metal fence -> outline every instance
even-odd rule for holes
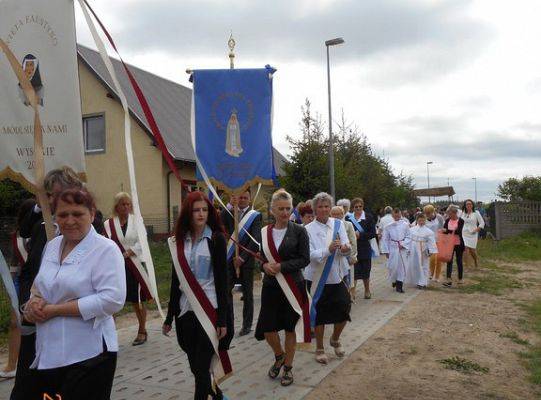
[[[494,206],[495,226],[495,235],[498,240],[514,236],[529,230],[537,230],[541,229],[541,202],[526,201],[520,202],[496,202]]]

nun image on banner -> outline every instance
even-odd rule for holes
[[[31,54],[27,54],[23,59],[21,64],[24,72],[26,76],[30,82],[35,91],[37,98],[37,103],[42,106],[44,105],[43,99],[44,95],[44,87],[41,78],[39,64],[39,60],[35,56]],[[18,84],[19,94],[22,101],[25,106],[30,106],[30,103],[27,98],[20,84]]]

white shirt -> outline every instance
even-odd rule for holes
[[[381,233],[385,228],[385,227],[394,222],[394,220],[392,216],[392,214],[386,214],[380,219],[378,227]]]
[[[208,242],[212,236],[212,230],[207,225],[201,237],[193,246],[190,234],[186,236],[184,243],[184,254],[192,272],[214,308],[217,308],[217,299],[210,253]],[[188,300],[187,296],[183,295],[180,298],[180,317],[187,312],[193,310]]]
[[[328,249],[329,245],[327,241],[327,232],[334,229],[335,218],[328,218],[326,225],[316,220],[305,226],[309,236],[310,246],[310,263],[306,269],[305,278],[311,281],[313,280],[314,269],[325,260],[331,254]],[[341,282],[345,276],[343,271],[348,271],[349,267],[347,259],[349,253],[343,254],[339,249],[335,251],[335,255],[329,276],[327,280],[326,284],[336,284]],[[349,247],[349,241],[344,222],[340,220],[340,225],[338,233],[341,244]]]
[[[287,227],[283,229],[279,229],[273,228],[272,232],[274,244],[275,244],[276,250],[278,250],[285,236],[287,229]]]
[[[52,239],[45,248],[39,272],[35,279],[34,283],[48,304],[61,304],[77,299],[81,317],[54,317],[43,323],[36,323],[36,357],[31,368],[45,369],[56,368],[69,365],[92,358],[102,353],[104,340],[108,351],[114,352],[118,351],[117,333],[112,315],[122,309],[126,294],[126,284],[124,259],[116,243],[100,235],[91,227],[89,233],[68,255],[60,264],[63,236]]]

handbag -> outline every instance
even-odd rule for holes
[[[455,242],[454,234],[446,234],[442,232],[438,232],[438,237],[437,246],[438,250],[437,259],[438,262],[444,262],[446,263],[451,261],[453,254]]]

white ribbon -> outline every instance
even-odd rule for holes
[[[142,247],[142,259],[146,264],[150,282],[150,287],[161,317],[165,318],[159,299],[154,268],[146,234],[146,231],[141,213],[139,204],[135,172],[133,152],[131,137],[131,127],[128,103],[120,85],[104,44],[99,35],[83,0],[78,0],[85,18],[101,57],[110,75],[124,110],[124,129],[125,145],[128,164],[130,187],[130,192],[132,199],[135,223],[139,241]]]

